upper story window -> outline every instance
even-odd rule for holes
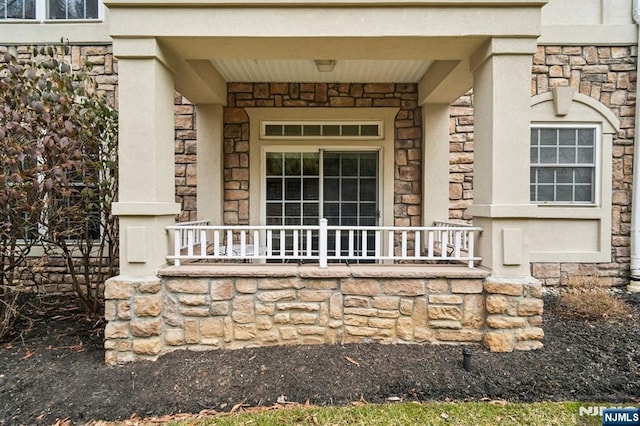
[[[73,20],[98,19],[98,0],[49,0],[47,14],[48,19],[62,19]]]
[[[0,19],[36,19],[36,0],[0,0]]]
[[[590,204],[596,203],[597,151],[599,134],[598,127],[586,125],[534,125],[531,129],[531,154],[530,187],[531,201],[535,203]]]
[[[34,20],[38,21],[53,20],[94,20],[101,19],[101,0],[0,0],[0,20]]]

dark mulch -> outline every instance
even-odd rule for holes
[[[0,425],[29,424],[51,424],[58,419],[70,418],[75,425],[96,419],[109,420],[127,419],[134,413],[141,417],[210,410],[227,411],[239,403],[255,406],[269,406],[283,399],[320,405],[345,404],[355,401],[382,402],[390,400],[477,400],[485,397],[513,401],[556,401],[567,400],[638,403],[640,394],[640,323],[637,317],[619,321],[591,321],[559,318],[556,300],[547,297],[544,319],[545,347],[539,351],[492,354],[478,346],[472,348],[472,370],[467,372],[462,369],[462,350],[460,346],[380,345],[375,344],[275,347],[226,351],[194,352],[180,351],[161,357],[157,362],[140,362],[119,367],[106,367],[103,363],[102,338],[103,323],[86,319],[74,301],[46,300],[28,314],[34,321],[29,331],[15,334],[0,344]],[[640,312],[640,295],[625,295],[635,311]]]

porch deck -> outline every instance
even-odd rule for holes
[[[222,263],[215,264],[187,263],[179,266],[169,266],[159,270],[158,275],[162,277],[199,277],[203,278],[224,277],[249,278],[256,277],[284,278],[288,277],[313,278],[382,278],[415,279],[445,278],[458,279],[484,279],[491,273],[486,269],[481,267],[471,268],[458,264],[423,265],[409,264],[369,264],[365,265],[331,264],[326,268],[319,268],[317,264],[278,264],[250,263],[246,264]]]

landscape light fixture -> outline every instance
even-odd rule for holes
[[[319,72],[332,72],[334,69],[336,64],[336,60],[328,59],[316,59],[315,62],[316,67]]]

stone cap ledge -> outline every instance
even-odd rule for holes
[[[289,277],[312,278],[447,278],[473,279],[477,278],[484,279],[490,275],[490,271],[484,268],[469,268],[465,266],[457,265],[351,265],[340,264],[331,265],[327,268],[321,269],[316,265],[274,264],[187,264],[179,266],[172,266],[160,269],[157,275],[161,277],[239,277],[243,278],[260,277]]]

